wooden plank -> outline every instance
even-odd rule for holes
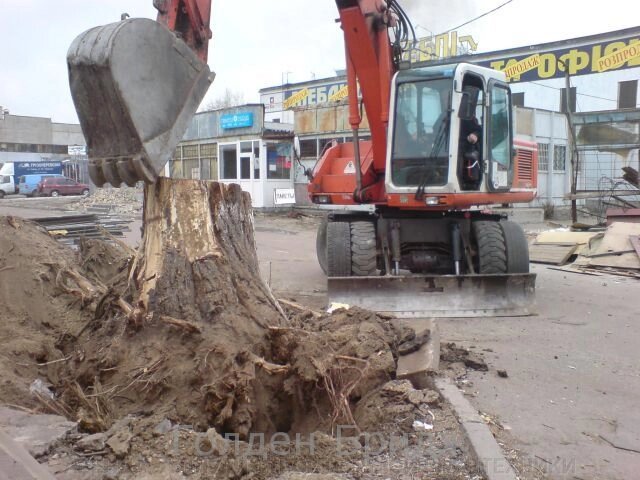
[[[541,263],[559,265],[565,264],[573,254],[574,254],[578,247],[577,245],[568,245],[540,244],[535,244],[530,247],[530,261],[534,263]]]
[[[588,244],[589,240],[601,232],[578,232],[568,231],[550,230],[539,234],[536,239],[536,243],[569,244]]]
[[[599,254],[628,251],[634,249],[630,241],[630,236],[640,235],[640,223],[616,222],[609,226],[598,248],[594,251],[590,252],[590,255],[596,255],[596,258],[591,258],[589,262],[589,266],[607,267],[640,270],[640,257],[634,252],[618,255],[602,256]]]
[[[634,249],[640,259],[640,235],[631,235],[629,238],[630,242],[634,248]]]

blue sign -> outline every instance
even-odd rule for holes
[[[222,129],[232,129],[239,128],[252,127],[254,120],[253,112],[246,112],[242,113],[238,113],[221,115],[220,120]]]

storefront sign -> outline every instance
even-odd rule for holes
[[[220,116],[220,124],[222,129],[230,129],[252,127],[254,122],[253,112],[242,112],[244,113],[225,114]]]
[[[328,99],[329,102],[336,102],[348,97],[349,92],[348,85],[344,84],[335,94],[330,95]]]
[[[640,36],[635,36],[619,40],[605,40],[595,43],[570,47],[572,40],[567,41],[568,46],[564,48],[545,50],[544,45],[540,46],[538,52],[532,56],[531,49],[521,49],[522,55],[515,53],[512,57],[504,58],[496,58],[491,54],[480,54],[470,59],[476,64],[504,71],[507,75],[510,82],[530,82],[564,77],[567,67],[571,76],[576,76],[637,67],[640,66]],[[492,58],[484,61],[483,58]]]
[[[274,201],[275,205],[279,205],[294,204],[296,203],[295,194],[295,189],[274,189]]]
[[[516,63],[506,67],[504,70],[506,77],[509,79],[513,77],[522,75],[524,73],[539,67],[540,63],[540,54],[535,54],[522,60]]]
[[[71,155],[78,156],[82,156],[87,154],[87,150],[85,145],[69,145],[68,148],[68,154]]]
[[[285,100],[283,103],[284,109],[290,109],[296,107],[301,107],[337,101],[348,96],[348,87],[346,82],[327,84],[323,85],[308,87],[298,90],[287,91],[285,94]]]
[[[418,39],[414,48],[403,55],[403,59],[413,62],[422,62],[426,61],[439,60],[477,51],[478,43],[471,35],[459,35],[457,31],[450,32],[428,37]]]
[[[638,43],[630,43],[628,46],[603,57],[598,60],[597,67],[600,72],[618,68],[622,66],[630,60],[636,60],[640,59],[640,42]]]
[[[288,109],[299,103],[301,103],[309,97],[310,92],[308,88],[304,88],[288,97],[284,102],[284,109]]]

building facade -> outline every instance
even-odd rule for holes
[[[293,125],[265,121],[265,107],[261,104],[254,104],[198,113],[194,116],[182,141],[178,146],[172,159],[167,167],[167,172],[171,177],[208,180],[215,180],[225,183],[236,183],[252,195],[252,203],[255,208],[276,208],[276,193],[285,190],[291,190],[293,186],[294,165],[293,144]]]
[[[0,164],[17,161],[38,162],[60,161],[63,165],[63,171],[65,175],[85,183],[89,183],[85,140],[80,125],[52,122],[50,118],[11,115],[7,110],[0,107]]]
[[[519,133],[539,143],[539,196],[534,204],[563,206],[569,204],[565,197],[571,186],[571,140],[566,112],[589,117],[593,112],[606,111],[624,112],[623,119],[636,118],[640,102],[638,83],[640,76],[640,27],[539,45],[486,53],[461,55],[443,60],[430,59],[423,47],[417,55],[411,55],[412,66],[417,67],[456,62],[467,62],[505,71],[511,85],[513,103],[518,109]],[[345,102],[348,92],[345,75],[265,88],[259,92],[268,120],[294,122],[296,135],[300,138],[302,162],[306,168],[312,167],[328,141],[348,141],[350,135]],[[639,170],[638,145],[632,142],[623,148],[595,148],[579,146],[578,190],[589,191],[602,189],[604,184],[616,183],[622,176],[621,168],[627,165]],[[296,191],[302,193],[306,179],[301,166],[295,170]],[[637,137],[640,122],[632,120],[622,127]],[[367,135],[365,122],[362,126],[363,135]]]

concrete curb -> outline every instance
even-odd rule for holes
[[[435,378],[435,386],[441,394],[451,405],[468,438],[472,450],[487,480],[518,480],[518,477],[505,456],[489,428],[457,387],[447,378]]]

